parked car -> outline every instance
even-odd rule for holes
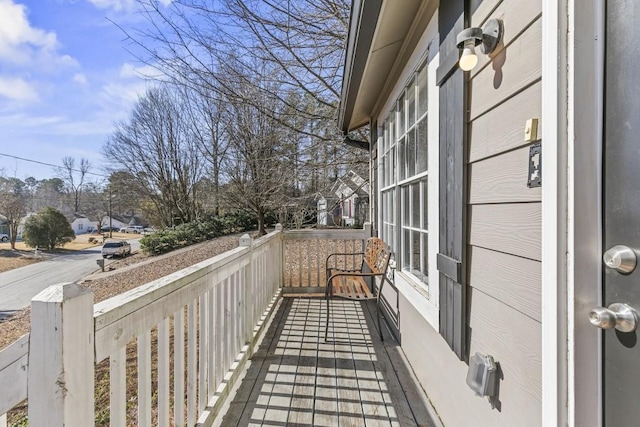
[[[5,242],[9,241],[9,236],[7,234],[1,233],[0,234],[0,240],[1,242]]]
[[[143,231],[143,227],[141,226],[127,226],[124,230],[125,233],[134,233],[139,234]]]
[[[101,227],[100,231],[104,233],[105,232],[114,231],[112,232],[117,232],[121,229],[119,227],[113,226],[104,226],[102,227]]]
[[[155,228],[151,227],[145,227],[142,232],[142,234],[151,234],[156,232],[157,230]]]
[[[126,241],[113,241],[113,240],[105,243],[102,248],[102,257],[104,258],[116,256],[124,257],[131,254],[131,245]]]

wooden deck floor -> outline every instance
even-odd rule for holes
[[[284,298],[281,303],[244,377],[239,383],[225,414],[218,417],[217,426],[436,426],[427,409],[426,398],[413,379],[399,346],[385,329],[385,341],[381,342],[375,324],[375,307],[372,302],[365,303],[345,300],[332,300],[332,321],[330,325],[328,342],[324,341],[326,302],[319,298]]]

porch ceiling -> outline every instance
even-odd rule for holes
[[[353,4],[345,63],[343,83],[340,106],[339,127],[345,133],[363,126],[369,122],[372,112],[389,77],[423,1],[413,0],[409,1],[383,0],[356,0]]]

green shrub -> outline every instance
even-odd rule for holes
[[[69,223],[63,214],[54,208],[49,207],[44,209],[39,213],[28,218],[25,223],[23,235],[24,242],[29,246],[34,247],[39,247],[51,250],[58,246],[61,246],[75,239],[75,234]]]
[[[197,220],[189,223],[181,224],[172,229],[163,229],[146,236],[141,239],[141,247],[145,253],[153,255],[158,255],[197,243],[221,236],[231,231],[225,226],[225,222],[218,217],[211,216],[201,220]]]
[[[225,214],[223,218],[225,225],[229,230],[229,232],[238,231],[253,230],[257,229],[257,222],[255,216],[245,211],[233,211]]]

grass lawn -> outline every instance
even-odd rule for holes
[[[34,248],[29,247],[22,241],[16,243],[16,249],[12,250],[9,242],[3,243],[0,242],[0,272],[2,272],[17,268],[43,260],[43,258],[34,256]],[[56,249],[55,252],[76,251],[102,245],[102,236],[99,234],[85,234],[76,236],[75,240],[66,244],[60,249]],[[118,239],[130,238],[134,235],[137,239],[140,235],[135,235],[120,233],[113,233],[113,238]],[[96,239],[96,242],[89,242],[90,237]]]

